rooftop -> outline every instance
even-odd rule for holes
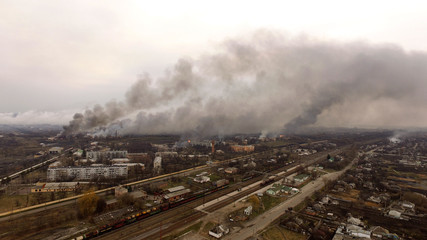
[[[177,187],[173,187],[166,190],[170,192],[170,193],[182,190],[186,189],[185,188],[184,186],[175,186]]]
[[[178,191],[167,194],[164,195],[164,198],[167,199],[181,195],[188,193],[192,192],[191,191],[190,189],[184,189],[179,191]]]

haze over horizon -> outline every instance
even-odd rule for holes
[[[7,30],[0,32],[0,49],[4,56],[0,61],[0,78],[2,82],[0,114],[0,124],[32,124],[36,123],[65,124],[74,119],[66,131],[71,133],[109,126],[110,132],[120,128],[123,133],[175,133],[193,131],[203,134],[218,134],[238,132],[274,132],[284,128],[292,130],[307,126],[384,128],[427,127],[427,56],[425,42],[427,35],[422,29],[427,28],[426,4],[422,2],[408,6],[401,1],[375,2],[361,1],[346,5],[339,1],[313,2],[309,4],[289,2],[279,3],[273,2],[254,4],[244,2],[229,4],[223,2],[207,5],[195,1],[151,3],[147,5],[132,1],[127,5],[110,2],[78,2],[46,1],[42,5],[24,1],[8,1],[0,10],[3,17],[0,27]]]

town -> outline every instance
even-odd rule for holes
[[[393,132],[383,131],[356,131],[358,132],[303,135],[279,135],[275,136],[237,135],[220,138],[200,139],[175,136],[94,137],[89,135],[64,138],[32,133],[16,132],[3,134],[1,140],[6,144],[25,140],[39,143],[24,151],[28,155],[10,172],[3,172],[1,192],[2,238],[9,239],[115,239],[124,233],[137,239],[209,239],[213,238],[236,239],[335,239],[420,239],[426,234],[427,210],[425,165],[426,167],[426,133],[413,133],[403,138],[393,138]]]

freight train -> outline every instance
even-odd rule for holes
[[[173,202],[169,202],[158,205],[153,207],[149,209],[146,209],[133,215],[119,220],[113,223],[104,225],[98,229],[73,239],[73,240],[77,240],[90,239],[96,237],[113,230],[120,228],[124,226],[143,219],[147,218],[151,216],[167,210],[189,202],[194,200],[208,195],[220,190],[228,187],[228,180],[226,184],[209,189],[202,190],[194,193],[190,196],[181,200]]]

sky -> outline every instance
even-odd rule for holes
[[[393,46],[408,54],[427,51],[427,10],[425,1],[213,1],[209,3],[202,1],[36,1],[0,1],[0,84],[0,124],[44,123],[67,124],[75,113],[91,109],[97,104],[103,105],[113,100],[118,102],[127,101],[131,86],[148,74],[155,85],[168,71],[173,73],[179,59],[190,59],[198,66],[209,56],[215,56],[224,49],[224,43],[252,38],[254,33],[265,31],[274,32],[292,39],[294,43],[299,39],[308,39],[315,42],[342,44],[358,42],[365,44]],[[345,101],[322,111],[338,117],[345,107]],[[345,126],[357,125],[357,121],[351,116],[345,116],[336,121]],[[364,122],[364,126],[377,126],[382,116],[375,115]],[[363,114],[375,113],[383,108],[384,102],[375,102],[374,106],[366,110]],[[406,125],[420,126],[424,115],[417,117]],[[177,98],[159,107],[177,106]],[[296,111],[281,125],[285,124],[302,113]],[[137,109],[133,106],[124,115],[138,114]],[[404,119],[388,125],[404,126]],[[422,106],[411,111],[416,113],[426,108]],[[393,118],[405,118],[394,112]]]

